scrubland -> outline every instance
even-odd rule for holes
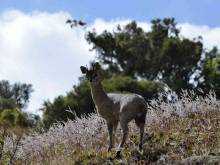
[[[2,163],[7,164],[10,158],[14,164],[178,164],[197,163],[212,164],[220,162],[220,101],[215,98],[215,94],[211,93],[203,97],[195,96],[194,92],[189,92],[183,91],[181,97],[172,102],[167,101],[162,94],[156,99],[151,101],[147,114],[145,130],[145,137],[143,151],[138,150],[138,145],[139,131],[132,121],[129,126],[130,133],[125,147],[122,153],[122,159],[115,159],[115,151],[117,147],[111,152],[107,152],[108,142],[107,130],[105,122],[102,118],[95,114],[79,118],[73,121],[71,120],[65,123],[58,123],[46,131],[34,132],[23,135],[18,141],[16,135],[8,136],[5,140],[3,151]],[[116,144],[119,143],[121,136],[120,126],[117,131],[116,140]]]

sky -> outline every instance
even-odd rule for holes
[[[99,34],[105,29],[110,30],[114,29],[117,24],[124,25],[132,20],[136,20],[141,27],[147,31],[150,31],[150,21],[154,18],[174,17],[177,21],[183,37],[193,38],[202,35],[205,48],[210,49],[214,46],[220,47],[220,15],[218,12],[220,4],[220,0],[135,0],[107,1],[95,0],[97,1],[85,0],[75,1],[69,0],[1,0],[0,9],[0,80],[6,79],[12,82],[21,82],[33,84],[34,91],[31,98],[29,105],[26,110],[35,114],[41,106],[44,100],[52,100],[57,96],[63,94],[72,89],[72,86],[78,82],[78,78],[81,74],[79,69],[80,65],[85,65],[95,58],[95,52],[88,51],[91,47],[84,39],[85,32],[95,28]],[[85,29],[76,28],[72,29],[64,23],[68,18],[81,19],[88,23],[88,27]]]
[[[121,1],[115,0],[108,1],[98,0],[34,0],[1,0],[0,11],[8,10],[13,9],[17,9],[26,12],[31,12],[35,10],[51,12],[65,11],[71,13],[74,17],[83,19],[91,22],[98,17],[99,18],[103,18],[106,20],[110,20],[118,18],[128,18],[143,21],[149,21],[153,18],[158,17],[166,17],[171,16],[176,18],[178,22],[186,22],[193,23],[199,25],[208,25],[212,27],[220,26],[220,22],[218,21],[220,18],[219,12],[220,0],[119,0]]]

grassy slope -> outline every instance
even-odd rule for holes
[[[123,162],[126,163],[149,163],[155,162],[164,157],[168,162],[172,160],[181,160],[188,157],[198,155],[220,155],[219,148],[220,137],[219,136],[220,131],[219,129],[220,117],[220,112],[212,112],[214,113],[202,114],[196,114],[190,115],[186,118],[172,117],[172,119],[164,119],[159,123],[153,124],[145,130],[151,134],[151,138],[145,142],[143,153],[141,153],[136,149],[138,138],[135,133],[131,133],[129,140],[123,153]],[[86,164],[90,163],[95,164],[100,164],[113,162],[116,163],[120,163],[122,160],[111,160],[111,158],[114,158],[115,152],[110,153],[106,152],[106,148],[100,146],[107,144],[106,135],[103,135],[103,141],[99,143],[92,148],[85,150],[80,147],[76,148],[73,148],[73,152],[67,156],[62,148],[62,145],[57,148],[54,152],[49,151],[49,156],[43,161],[52,162],[50,161],[58,162],[62,161],[65,163],[71,164],[72,162]]]
[[[106,128],[104,121],[99,116],[93,115],[89,118],[78,119],[77,121],[69,121],[63,126],[59,124],[43,134],[38,134],[30,136],[26,136],[22,142],[21,147],[17,154],[18,155],[17,164],[27,162],[25,163],[54,164],[109,164],[113,163],[117,164],[126,163],[124,164],[143,163],[159,163],[157,164],[179,161],[197,161],[201,158],[201,162],[208,162],[210,157],[207,155],[212,155],[211,161],[220,161],[220,103],[211,94],[205,98],[194,98],[193,101],[190,95],[185,93],[182,98],[178,100],[175,104],[166,103],[159,99],[151,103],[157,108],[149,110],[146,127],[146,131],[148,135],[145,142],[143,152],[139,152],[137,148],[138,138],[138,131],[133,123],[130,124],[130,134],[125,148],[123,152],[123,156],[122,160],[113,159],[115,155],[115,150],[110,153],[106,152],[108,142]],[[117,137],[117,142],[120,142],[120,130],[118,130]],[[202,157],[195,157],[197,156],[204,156]]]

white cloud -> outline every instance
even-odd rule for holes
[[[203,41],[205,48],[210,49],[214,46],[218,46],[220,49],[220,27],[211,28],[205,25],[204,26],[194,25],[187,23],[182,23],[184,24],[180,24],[181,34],[182,35],[185,37],[193,39],[193,38],[197,38],[198,36],[202,36],[203,40]]]
[[[68,13],[61,12],[57,13],[46,13],[36,12],[29,14],[25,14],[19,11],[10,11],[2,14],[0,17],[0,67],[1,65],[0,74],[0,79],[7,79],[13,82],[17,81],[30,83],[33,84],[34,92],[28,110],[33,111],[39,108],[44,99],[52,99],[56,96],[62,94],[71,89],[72,85],[76,83],[80,73],[79,68],[81,64],[87,63],[94,55],[89,51],[89,47],[84,38],[84,30],[80,29],[70,29],[70,27],[65,24],[66,19],[70,17]]]
[[[102,19],[96,19],[92,25],[91,24],[91,28],[95,28],[97,33],[100,33],[104,31],[104,30],[113,31],[111,30],[116,30],[118,24],[119,26],[119,23],[122,27],[129,23],[130,22],[132,21],[128,19],[124,20],[123,18],[123,20],[117,19],[109,21],[106,21]],[[150,29],[150,24],[145,22],[138,22],[138,26],[142,27],[144,30],[149,31]]]
[[[65,12],[52,13],[42,12],[24,13],[20,11],[12,10],[0,14],[0,79],[7,79],[13,82],[19,81],[33,84],[34,90],[28,109],[30,111],[35,112],[42,104],[43,100],[52,99],[58,95],[63,94],[71,89],[73,85],[77,83],[78,78],[81,74],[79,69],[80,65],[87,64],[92,59],[94,59],[94,52],[89,51],[90,47],[85,40],[84,37],[86,29],[75,28],[71,29],[65,22],[71,15]],[[181,24],[182,30],[182,35],[192,38],[201,35],[204,37],[204,41],[207,47],[211,47],[215,45],[220,46],[220,28],[212,28],[205,26],[199,26],[187,24]],[[118,20],[106,21],[102,19],[96,19],[93,23],[89,25],[89,29],[95,28],[98,33],[99,33],[106,29],[109,30],[115,29],[117,24],[125,25],[131,20]],[[139,25],[146,30],[150,30],[150,23],[139,22]]]

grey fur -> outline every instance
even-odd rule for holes
[[[139,148],[142,149],[143,139],[145,120],[147,109],[147,104],[143,97],[139,95],[135,94],[127,94],[111,93],[107,94],[104,90],[101,83],[101,78],[97,70],[93,69],[86,71],[88,72],[87,77],[90,81],[90,84],[92,97],[96,107],[97,113],[105,119],[107,123],[110,141],[109,142],[109,149],[107,150],[111,150],[114,146],[114,138],[118,123],[120,123],[123,133],[123,137],[121,142],[119,146],[120,150],[123,147],[128,135],[128,123],[132,120],[134,119],[137,125],[140,129],[140,141]]]

